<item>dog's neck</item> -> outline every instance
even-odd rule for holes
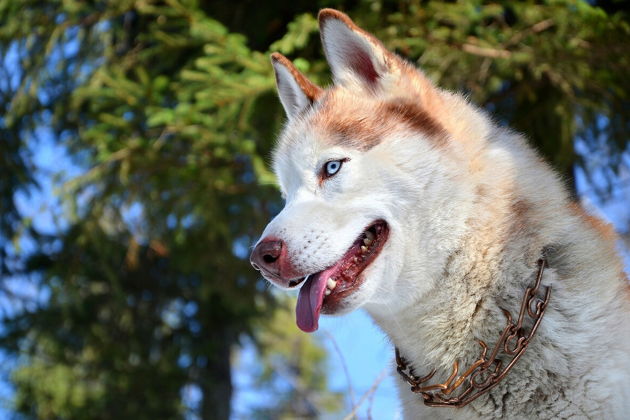
[[[505,326],[505,318],[498,307],[505,307],[515,314],[522,297],[513,296],[513,302],[507,302],[509,299],[497,299],[501,294],[502,286],[491,281],[483,271],[474,269],[466,273],[477,281],[469,282],[460,275],[453,275],[441,279],[431,291],[415,304],[386,317],[373,315],[374,319],[392,340],[392,344],[399,348],[404,356],[415,367],[418,374],[425,374],[434,369],[449,374],[454,361],[467,362],[477,359],[479,353],[478,338],[492,344]]]
[[[479,346],[476,340],[482,340],[491,345],[497,340],[505,325],[505,317],[500,308],[504,308],[517,315],[526,288],[533,282],[543,247],[535,234],[529,234],[527,240],[518,239],[513,224],[527,225],[524,221],[506,217],[505,222],[488,215],[484,223],[473,227],[461,238],[461,245],[444,257],[444,264],[431,280],[432,288],[411,305],[399,310],[369,312],[381,328],[388,334],[392,341],[414,368],[418,375],[424,375],[434,369],[445,378],[450,374],[454,362],[471,363],[479,357]],[[492,213],[480,205],[475,211],[487,215]],[[504,209],[517,208],[518,204],[504,202]],[[494,212],[499,205],[496,201],[491,204]],[[503,246],[497,246],[497,238],[503,239]],[[417,278],[413,282],[427,282],[427,279]],[[515,235],[515,240],[505,239]]]
[[[481,348],[479,355],[473,364],[460,370],[458,361],[454,362],[452,374],[441,382],[430,382],[435,373],[435,368],[427,376],[416,376],[414,369],[396,347],[396,356],[397,370],[403,380],[409,384],[412,392],[421,394],[425,404],[429,406],[440,407],[462,407],[473,401],[493,388],[503,380],[523,355],[540,325],[551,296],[551,287],[545,286],[544,295],[540,295],[542,278],[547,264],[547,259],[543,258],[538,261],[538,270],[535,283],[525,290],[518,315],[515,319],[508,310],[500,308],[506,317],[506,324],[500,336],[491,349],[484,340],[477,340]]]

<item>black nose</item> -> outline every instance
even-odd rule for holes
[[[256,270],[262,270],[270,274],[279,275],[279,261],[284,244],[281,240],[271,239],[265,239],[258,244],[254,249],[250,257],[250,262]]]

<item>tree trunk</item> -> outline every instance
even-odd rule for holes
[[[201,418],[205,420],[229,420],[230,414],[232,391],[230,354],[232,343],[231,334],[227,331],[218,331],[216,340],[213,346],[213,354],[208,354],[208,363],[205,370],[202,370],[201,377],[199,381],[202,391]]]

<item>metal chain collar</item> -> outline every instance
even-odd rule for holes
[[[550,298],[551,286],[545,286],[545,294],[544,299],[537,295],[547,261],[543,258],[538,261],[539,269],[535,285],[527,288],[522,302],[518,320],[514,323],[510,312],[501,308],[507,319],[506,325],[497,343],[488,356],[488,346],[481,340],[477,340],[482,348],[479,358],[458,377],[459,367],[458,361],[454,362],[452,374],[443,383],[420,386],[434,377],[436,370],[423,377],[417,377],[406,359],[400,355],[399,349],[395,347],[395,352],[398,372],[401,376],[411,387],[412,392],[421,394],[425,405],[435,407],[463,407],[483,394],[488,392],[502,380],[522,355],[526,349],[539,326]],[[527,314],[532,319],[533,325],[528,332],[523,329],[523,322]],[[497,357],[501,355],[511,358],[504,368],[502,360]]]

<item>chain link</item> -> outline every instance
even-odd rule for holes
[[[539,268],[535,285],[526,289],[517,321],[514,323],[510,312],[505,309],[501,308],[507,319],[506,325],[498,341],[488,356],[488,346],[482,340],[478,340],[481,350],[479,358],[463,373],[459,376],[459,361],[454,362],[452,374],[442,383],[430,385],[423,385],[433,377],[436,371],[434,370],[424,377],[417,377],[406,359],[400,355],[399,349],[395,347],[395,353],[398,373],[411,387],[411,391],[421,395],[425,405],[435,407],[463,407],[485,393],[489,391],[503,379],[525,351],[541,322],[551,294],[551,286],[545,286],[544,298],[539,297],[538,293],[544,271],[547,261],[543,258],[538,261]],[[532,319],[533,324],[527,333],[522,326],[526,316]],[[503,361],[499,356],[510,356],[509,362],[503,368]],[[450,396],[457,390],[456,396]]]

